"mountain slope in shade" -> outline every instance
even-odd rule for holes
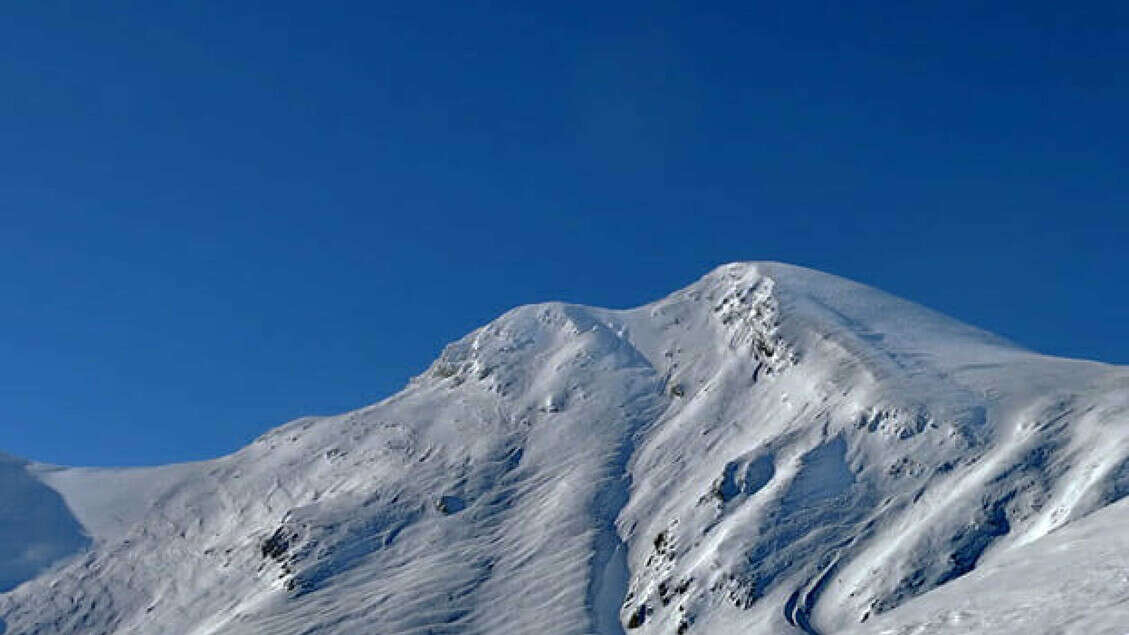
[[[531,633],[832,633],[855,627],[893,632],[960,632],[950,589],[991,587],[993,571],[1017,571],[1071,531],[1083,532],[1099,550],[1117,509],[1086,518],[1129,493],[1129,370],[1098,363],[1045,357],[887,294],[826,274],[772,262],[724,265],[689,287],[642,308],[618,311],[556,303],[520,307],[447,347],[431,367],[393,398],[340,416],[301,419],[272,431],[235,454],[202,463],[122,470],[21,466],[20,471],[62,501],[91,544],[69,544],[33,567],[0,571],[24,583],[0,596],[0,616],[11,633],[103,632],[110,633]],[[1034,586],[1029,594],[997,593],[996,617],[1044,593]],[[1080,624],[1101,624],[1101,610],[1074,609]]]
[[[70,512],[60,495],[37,479],[27,470],[28,462],[0,455],[0,529],[0,592],[7,591],[26,579],[35,575],[54,562],[84,549],[90,543],[83,528]]]

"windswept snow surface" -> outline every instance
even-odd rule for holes
[[[235,454],[202,463],[124,470],[64,468],[15,462],[0,474],[0,486],[23,493],[0,514],[0,579],[15,587],[0,595],[0,619],[10,633],[688,633],[995,632],[1028,607],[1059,617],[1027,620],[1024,632],[1108,632],[1124,612],[1129,561],[1102,555],[1124,553],[1125,494],[1129,492],[1129,369],[1097,363],[1045,357],[887,294],[826,274],[772,262],[724,265],[687,288],[645,307],[618,311],[555,303],[520,307],[448,346],[429,369],[390,399],[340,416],[301,419],[276,429]],[[38,537],[25,528],[44,507],[80,529],[55,536],[32,566],[17,564]]]
[[[1015,548],[980,566],[966,576],[913,600],[853,632],[879,635],[956,634],[989,633],[1001,635],[1039,633],[1053,633],[1065,635],[1125,635],[1129,627],[1129,501],[1121,501],[1028,544]]]

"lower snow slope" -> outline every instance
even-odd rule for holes
[[[1129,501],[1121,501],[1037,540],[1004,553],[965,576],[920,597],[852,632],[880,635],[915,635],[927,633],[941,635],[992,633],[1001,635],[1039,633],[1054,633],[1064,635],[1125,635],[1129,626]]]
[[[555,303],[518,308],[446,348],[432,367],[400,393],[378,404],[339,416],[303,419],[278,428],[233,455],[195,464],[128,470],[20,467],[44,491],[64,501],[93,544],[71,545],[26,569],[0,567],[18,587],[0,595],[0,616],[11,633],[624,633],[832,633],[852,627],[907,629],[955,605],[943,594],[1040,549],[1084,518],[1129,493],[1129,372],[1121,367],[1041,356],[883,293],[825,274],[779,264],[738,264],[720,268],[697,283],[651,305],[621,312]],[[999,593],[1002,602],[1027,600]]]

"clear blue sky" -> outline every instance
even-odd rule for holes
[[[140,464],[204,458],[234,450],[265,430],[298,415],[341,412],[385,397],[426,366],[445,344],[516,304],[555,299],[622,308],[655,299],[729,260],[774,259],[828,270],[909,298],[1048,353],[1129,363],[1129,171],[1129,10],[1124,2],[747,3],[557,2],[251,3],[53,2],[12,3],[0,25],[0,357],[0,451],[69,464]]]

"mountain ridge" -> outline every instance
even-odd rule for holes
[[[518,307],[445,347],[434,363],[396,395],[344,415],[303,418],[276,428],[234,454],[198,463],[120,470],[31,466],[28,472],[59,493],[94,543],[0,596],[0,617],[17,633],[88,632],[354,632],[379,623],[385,632],[836,632],[880,615],[887,621],[904,605],[1129,494],[1129,369],[1099,363],[1047,357],[909,302],[835,276],[779,263],[735,263],[717,268],[687,288],[641,307],[617,311],[555,302]]]

